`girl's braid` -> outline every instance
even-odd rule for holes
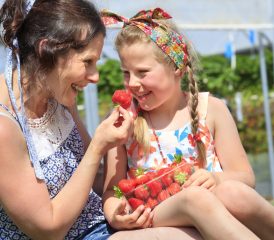
[[[200,137],[195,137],[200,135],[199,134],[199,129],[198,131],[199,123],[199,117],[197,108],[198,106],[198,86],[192,71],[191,66],[188,65],[186,69],[188,73],[189,87],[190,96],[189,101],[189,108],[191,119],[192,119],[191,124],[192,133],[194,138],[195,139],[198,152],[198,163],[200,167],[203,167],[205,163],[206,156],[205,151],[205,147]]]

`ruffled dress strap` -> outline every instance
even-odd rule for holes
[[[19,126],[18,120],[16,115],[5,105],[1,103],[0,102],[0,107],[4,109],[6,112],[1,112],[0,110],[0,116],[4,116],[9,118],[10,119]]]

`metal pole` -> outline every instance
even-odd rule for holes
[[[92,137],[95,131],[95,130],[99,123],[98,104],[97,92],[97,88],[96,84],[89,84],[84,90],[84,97],[85,115],[87,130]]]
[[[264,52],[263,39],[263,35],[260,31],[259,34],[259,47],[260,65],[260,69],[262,85],[263,92],[264,98],[264,109],[266,125],[267,136],[268,144],[268,151],[270,168],[271,182],[271,192],[273,198],[274,194],[274,160],[273,149],[272,130],[270,109],[270,107],[268,95],[268,86],[266,64]]]

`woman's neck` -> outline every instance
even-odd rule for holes
[[[46,96],[40,92],[34,90],[30,93],[29,94],[26,90],[23,99],[25,109],[25,113],[27,117],[28,118],[38,118],[43,116],[47,109],[47,104],[48,100],[47,96]],[[0,85],[1,87],[1,92],[0,90],[1,95],[0,102],[4,104],[12,111],[14,111],[12,104],[10,100],[9,94],[4,80],[4,76],[2,75],[0,79],[3,80]],[[18,85],[17,71],[14,71],[13,76],[13,92],[16,102],[17,107],[20,112],[21,109],[21,104],[20,93]],[[25,84],[26,80],[26,79],[22,80]],[[24,85],[23,83],[22,86]]]

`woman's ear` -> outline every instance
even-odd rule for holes
[[[38,51],[40,58],[42,55],[43,49],[45,49],[48,42],[48,39],[42,39],[39,43],[38,47]]]

